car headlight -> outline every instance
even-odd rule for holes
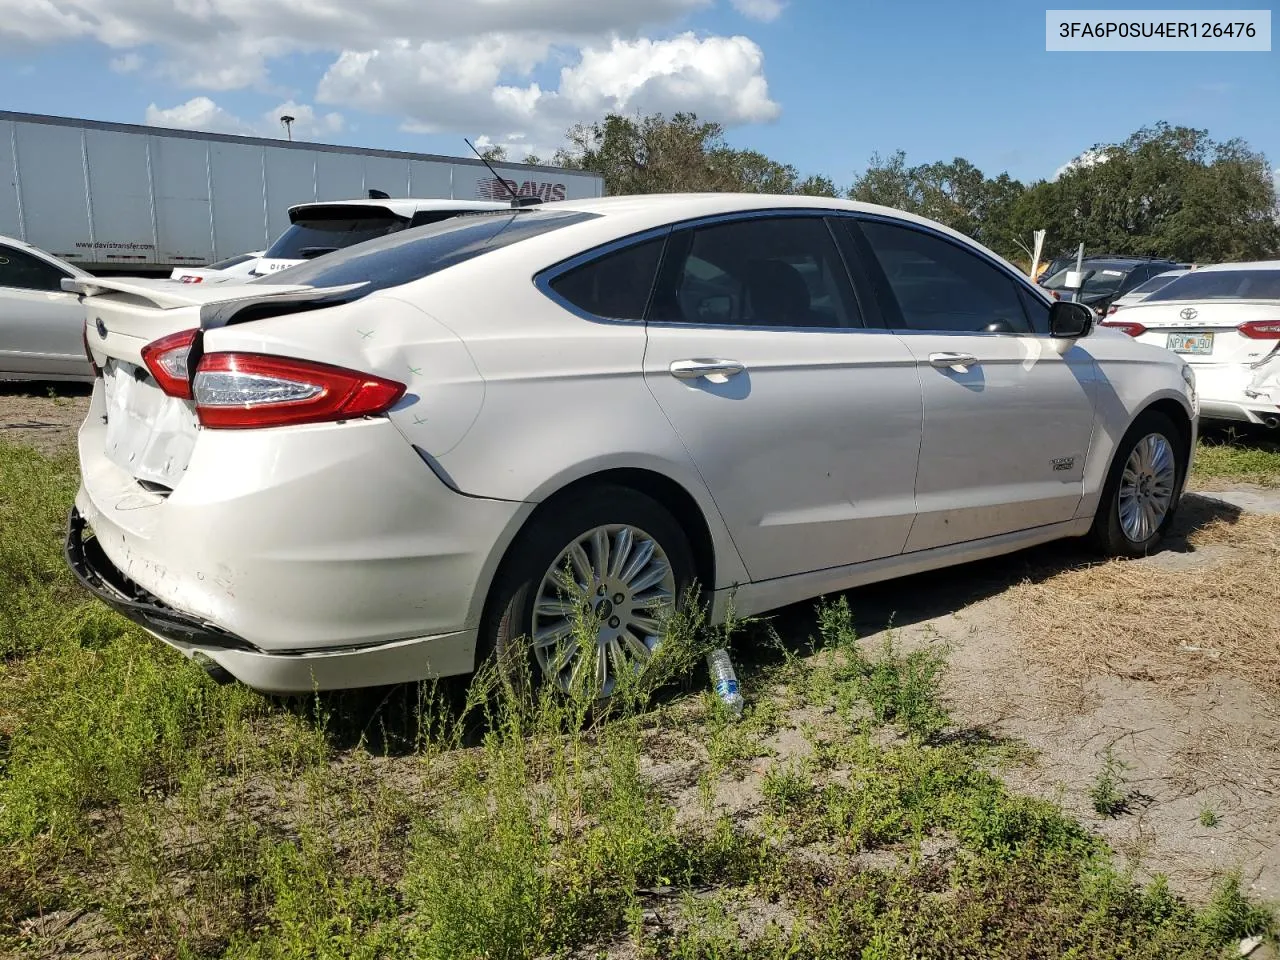
[[[1194,371],[1190,365],[1184,362],[1181,371],[1183,379],[1187,386],[1194,415],[1198,415],[1199,411],[1197,390],[1196,389],[1196,379]]]

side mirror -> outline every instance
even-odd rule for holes
[[[1085,336],[1091,331],[1095,317],[1092,308],[1078,302],[1058,300],[1051,305],[1049,315],[1049,328],[1051,337],[1065,339],[1073,339]]]

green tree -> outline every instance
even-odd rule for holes
[[[1280,231],[1272,171],[1265,158],[1239,139],[1216,144],[1205,131],[1162,123],[1137,131],[1121,144],[1094,146],[1055,181],[1037,183],[1023,193],[1010,219],[1019,236],[1039,227],[1047,230],[1046,251],[1070,250],[1083,241],[1087,252],[1165,256],[1184,261],[1207,262],[1263,258],[1280,251]]]
[[[1009,217],[1025,186],[1005,173],[990,179],[967,159],[956,157],[952,161],[908,166],[905,153],[900,149],[886,159],[875,153],[866,171],[856,179],[849,191],[850,199],[879,204],[930,218],[978,240],[1004,255],[1013,255],[1018,251]]]
[[[698,120],[694,113],[679,113],[672,115],[626,116],[611,114],[598,123],[576,125],[567,132],[567,143],[556,155],[554,162],[567,168],[596,171],[604,178],[606,194],[735,191],[786,194],[835,195],[837,191],[829,178],[812,176],[802,181],[795,167],[774,160],[757,151],[732,148],[725,139],[722,125]]]

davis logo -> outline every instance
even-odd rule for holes
[[[544,201],[562,200],[566,198],[566,185],[562,183],[527,181],[521,183],[511,180],[504,181],[498,178],[484,178],[477,181],[476,194],[479,199],[488,200],[507,200],[511,195],[507,187],[519,197],[536,197]]]

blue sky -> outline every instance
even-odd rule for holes
[[[990,174],[1005,170],[1023,180],[1046,177],[1094,143],[1119,141],[1139,127],[1162,120],[1208,129],[1215,140],[1242,137],[1280,163],[1280,53],[1049,53],[1044,50],[1044,5],[1006,0],[856,4],[826,0],[491,0],[487,5],[395,0],[213,0],[184,5],[168,0],[51,0],[35,9],[18,0],[0,0],[0,66],[10,110],[276,135],[282,109],[298,117],[297,138],[450,154],[465,150],[461,135],[510,144],[514,160],[530,148],[546,154],[569,122],[592,119],[608,109],[669,111],[684,107],[727,124],[731,141],[846,184],[874,153],[904,149],[912,163],[963,156]]]

